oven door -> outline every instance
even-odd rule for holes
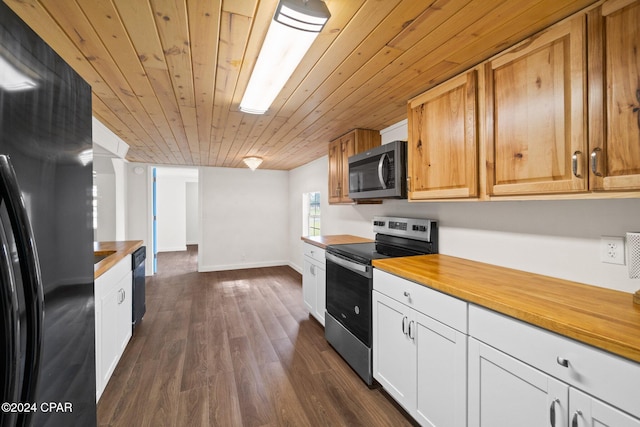
[[[367,346],[371,348],[371,334],[372,321],[371,314],[372,292],[372,266],[361,264],[332,253],[326,252],[326,310],[349,331]]]

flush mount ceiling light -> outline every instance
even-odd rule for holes
[[[264,41],[246,90],[240,104],[240,111],[255,114],[264,114],[292,74],[331,15],[323,0],[280,0]]]
[[[36,88],[37,83],[26,75],[21,72],[1,55],[0,56],[0,88],[7,91],[18,91]]]
[[[263,161],[261,157],[250,156],[252,157],[247,157],[243,158],[243,162],[253,171],[255,171]]]

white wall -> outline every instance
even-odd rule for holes
[[[97,187],[98,201],[98,226],[93,239],[99,241],[109,241],[124,240],[126,235],[127,218],[127,182],[126,163],[123,159],[130,147],[93,116],[92,120],[93,160],[94,183]]]
[[[170,177],[157,176],[156,182],[157,194],[156,204],[157,210],[157,252],[186,251],[186,188],[184,182]]]
[[[112,173],[96,173],[94,177],[94,184],[97,188],[97,228],[95,231],[94,239],[97,241],[114,241],[116,237],[116,217],[115,202],[116,198],[115,175]]]
[[[199,243],[199,235],[200,231],[199,222],[198,184],[197,182],[186,182],[186,189],[186,243],[189,245]]]
[[[151,215],[151,195],[152,169],[148,164],[134,163],[126,163],[127,185],[127,214],[126,240],[142,240],[147,249],[147,257],[145,265],[145,274],[148,276],[152,275],[152,234],[150,217]]]
[[[280,265],[285,265],[289,263],[288,232],[287,225],[289,221],[288,201],[289,193],[288,187],[289,173],[285,171],[257,170],[253,172],[247,169],[202,167],[200,173],[201,243],[199,247],[199,271],[210,271]]]
[[[290,171],[291,191],[289,197],[290,220],[289,241],[291,265],[299,271],[302,264],[302,244],[300,239],[302,223],[301,193],[321,190],[321,235],[350,234],[373,238],[371,222],[374,215],[394,215],[435,219],[439,221],[440,239],[440,253],[523,270],[629,292],[640,290],[640,280],[628,278],[627,267],[600,263],[599,236],[624,236],[626,231],[640,230],[640,199],[604,200],[528,201],[458,202],[432,202],[410,203],[405,200],[389,200],[380,205],[328,205],[327,192],[328,160],[327,156]]]
[[[194,168],[166,167],[156,167],[157,237],[157,252],[185,251],[187,242],[187,183],[195,183],[197,186],[198,170]]]

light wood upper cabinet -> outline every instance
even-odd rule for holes
[[[361,152],[380,145],[381,139],[379,131],[360,129],[354,129],[348,133],[330,142],[329,146],[328,163],[329,161],[328,170],[329,175],[328,179],[329,201],[330,204],[337,204],[354,203],[354,201],[348,197],[349,189],[348,158]]]
[[[626,0],[615,0],[607,2],[590,12],[588,17],[589,31],[589,119],[590,143],[589,176],[592,190],[619,191],[640,189],[640,51],[640,1]]]
[[[487,62],[485,66],[485,96],[487,192],[490,196],[542,194],[582,192],[588,191],[586,112],[586,15],[580,14],[528,39]]]
[[[409,101],[408,110],[408,161],[409,199],[415,200],[474,197],[478,195],[478,149],[477,126],[477,72],[473,70],[454,78],[431,90]]]

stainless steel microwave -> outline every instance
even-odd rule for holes
[[[369,199],[392,198],[402,199],[407,197],[406,176],[407,165],[406,161],[407,155],[407,141],[395,141],[352,156],[348,158],[349,168],[349,199]]]

